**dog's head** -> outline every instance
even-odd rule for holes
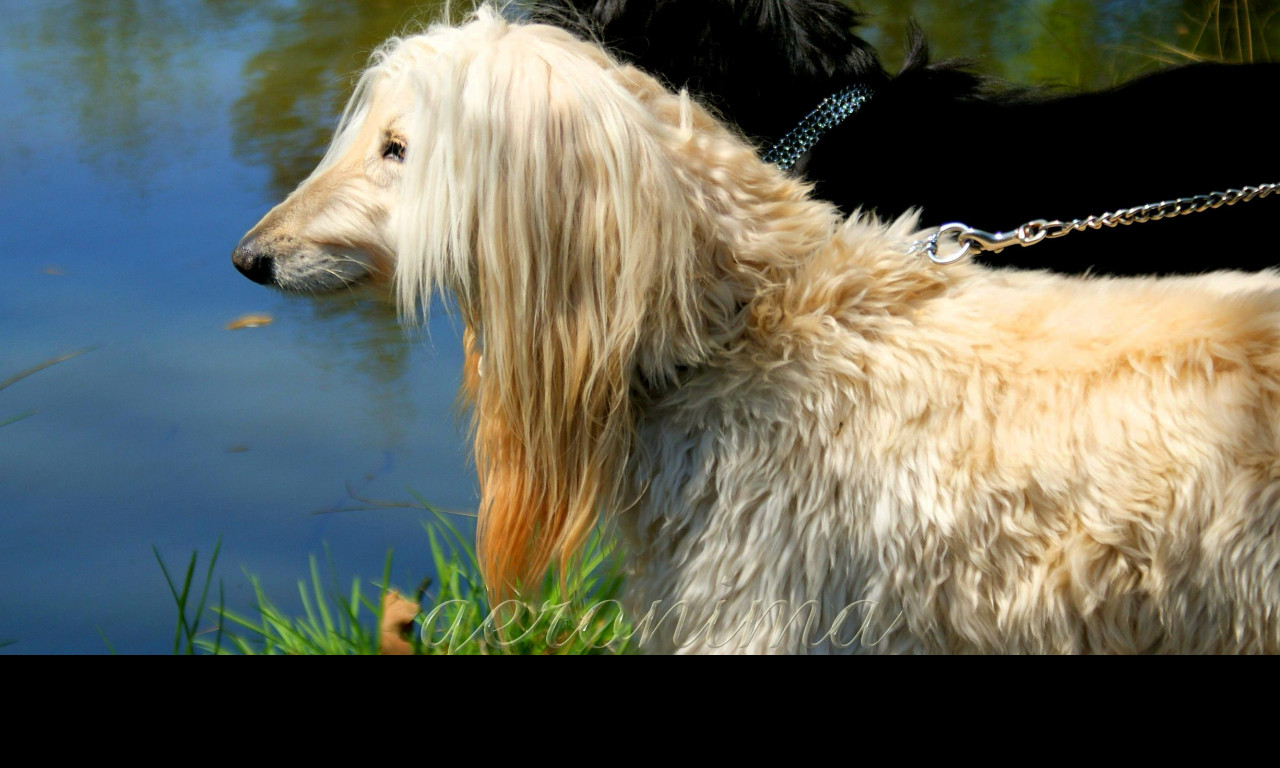
[[[833,218],[817,217],[812,224],[786,223],[806,200],[804,188],[758,160],[750,149],[684,96],[669,93],[651,78],[553,26],[511,24],[482,8],[471,22],[388,42],[363,76],[329,152],[313,175],[245,237],[234,256],[237,267],[256,280],[294,291],[324,291],[360,281],[388,281],[405,316],[418,317],[435,291],[451,291],[468,326],[468,342],[483,354],[483,377],[469,370],[482,498],[479,549],[490,588],[505,593],[574,551],[593,527],[598,511],[620,505],[621,470],[630,447],[637,391],[674,382],[680,370],[699,365],[743,327],[743,307],[770,272],[777,245],[760,246],[764,228],[782,229],[780,242],[810,249],[830,234]]]
[[[403,85],[415,51],[407,46],[402,50],[387,46],[375,53],[370,66],[360,79],[328,151],[312,174],[244,236],[231,255],[236,268],[253,281],[295,293],[324,294],[359,286],[388,287],[394,274],[396,247],[391,217],[398,208],[406,146],[405,121],[414,103],[412,91]]]

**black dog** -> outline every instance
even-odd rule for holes
[[[853,33],[860,16],[837,0],[538,0],[532,12],[538,19],[580,27],[626,59],[699,97],[767,149],[827,97],[854,83],[868,86],[873,94],[862,108],[824,136],[795,168],[816,184],[818,194],[848,211],[863,207],[888,218],[919,207],[925,226],[958,221],[986,230],[1010,230],[1034,219],[1072,219],[1159,201],[1280,180],[1280,150],[1269,131],[1259,130],[1272,101],[1280,92],[1280,64],[1197,64],[1165,70],[1107,91],[1067,95],[999,85],[953,63],[930,64],[925,38],[915,29],[904,70],[893,76],[885,71],[872,47]],[[1139,274],[1193,272],[1227,268],[1254,270],[1280,264],[1270,224],[1280,218],[1280,193],[1267,199],[1132,227],[1086,232],[982,257],[986,262],[1077,273]]]

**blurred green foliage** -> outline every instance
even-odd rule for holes
[[[234,154],[250,167],[269,169],[269,198],[289,192],[311,170],[328,140],[356,72],[383,38],[441,16],[444,1],[382,0],[60,0],[18,17],[4,39],[18,50],[19,67],[50,69],[74,101],[86,150],[139,175],[181,157],[184,141],[179,125],[226,81],[225,73],[210,70],[209,51],[248,39],[264,42],[244,63],[232,112]],[[1280,32],[1272,20],[1280,9],[1280,0],[849,0],[868,13],[862,33],[876,45],[891,68],[900,65],[911,18],[926,30],[935,58],[971,58],[979,68],[1015,83],[1050,83],[1085,89],[1104,87],[1158,67],[1195,60],[1257,61],[1271,59],[1280,45]],[[450,3],[455,17],[467,9],[468,0]],[[153,150],[158,142],[170,149],[159,155]]]
[[[1159,67],[1198,60],[1245,61],[1271,60],[1280,46],[1280,29],[1271,21],[1280,9],[1280,0],[1111,0],[1105,3],[1082,0],[864,0],[850,4],[868,11],[868,38],[877,44],[886,61],[895,66],[901,61],[908,21],[914,18],[924,27],[936,58],[972,58],[985,71],[1018,83],[1050,83],[1085,89],[1106,87]]]

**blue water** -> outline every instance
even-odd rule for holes
[[[475,509],[474,480],[452,406],[462,360],[457,335],[444,313],[437,313],[426,337],[403,331],[383,306],[341,299],[320,304],[275,293],[244,279],[230,266],[230,248],[278,197],[267,168],[242,165],[233,142],[235,105],[245,89],[245,61],[271,43],[272,25],[250,16],[232,30],[172,30],[159,68],[145,27],[124,38],[135,50],[113,52],[101,77],[75,79],[85,54],[57,31],[56,20],[82,12],[85,3],[0,2],[0,90],[9,106],[0,112],[0,232],[5,233],[0,284],[0,380],[59,355],[87,347],[97,348],[0,390],[0,421],[33,410],[34,415],[0,428],[0,639],[7,652],[104,652],[106,639],[119,652],[162,652],[171,646],[175,609],[152,553],[153,544],[176,567],[196,549],[207,557],[222,538],[221,576],[232,608],[249,607],[246,568],[287,608],[297,605],[295,582],[326,543],[342,583],[355,574],[377,578],[388,548],[395,548],[395,581],[411,589],[429,572],[419,513],[398,509],[316,515],[317,510],[357,504],[347,494],[409,502],[408,488],[444,508]],[[268,327],[228,332],[224,324],[246,312],[266,312],[276,320]],[[208,22],[179,2],[166,5],[177,25]],[[332,121],[332,114],[316,114],[319,129]],[[132,3],[102,3],[111,14]]]
[[[379,303],[346,297],[320,302],[281,295],[246,281],[229,264],[233,244],[314,164],[362,52],[410,18],[406,4],[384,0],[0,0],[0,381],[52,358],[89,347],[93,350],[0,389],[0,421],[34,412],[0,428],[0,645],[6,653],[166,652],[172,645],[175,609],[153,555],[154,545],[176,569],[197,549],[206,559],[220,539],[228,608],[244,611],[252,604],[245,568],[287,612],[298,612],[295,582],[327,545],[338,581],[379,576],[387,549],[395,548],[394,582],[410,590],[430,572],[421,512],[398,508],[316,514],[372,498],[403,504],[415,493],[444,509],[474,510],[475,483],[453,404],[462,358],[456,329],[439,310],[425,333],[407,330]],[[1123,50],[1153,37],[1177,39],[1184,2],[867,3],[882,13],[868,33],[894,59],[908,11],[920,15],[942,55],[978,55],[990,70],[1010,77],[1098,85],[1143,64]],[[248,312],[270,314],[273,324],[229,332],[226,323]]]

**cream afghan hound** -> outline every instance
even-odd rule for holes
[[[252,279],[294,291],[324,291],[367,280],[389,284],[406,316],[420,317],[436,290],[452,292],[467,324],[481,507],[478,547],[492,593],[508,596],[534,583],[550,562],[570,560],[603,514],[616,523],[628,547],[630,607],[647,632],[645,650],[780,652],[1223,652],[1280,650],[1280,277],[1226,273],[1175,279],[1075,278],[932,262],[907,248],[919,237],[910,218],[887,224],[861,214],[847,220],[757,154],[692,100],[555,27],[512,23],[484,7],[469,22],[387,42],[364,73],[330,150],[313,175],[245,237],[233,255]]]

